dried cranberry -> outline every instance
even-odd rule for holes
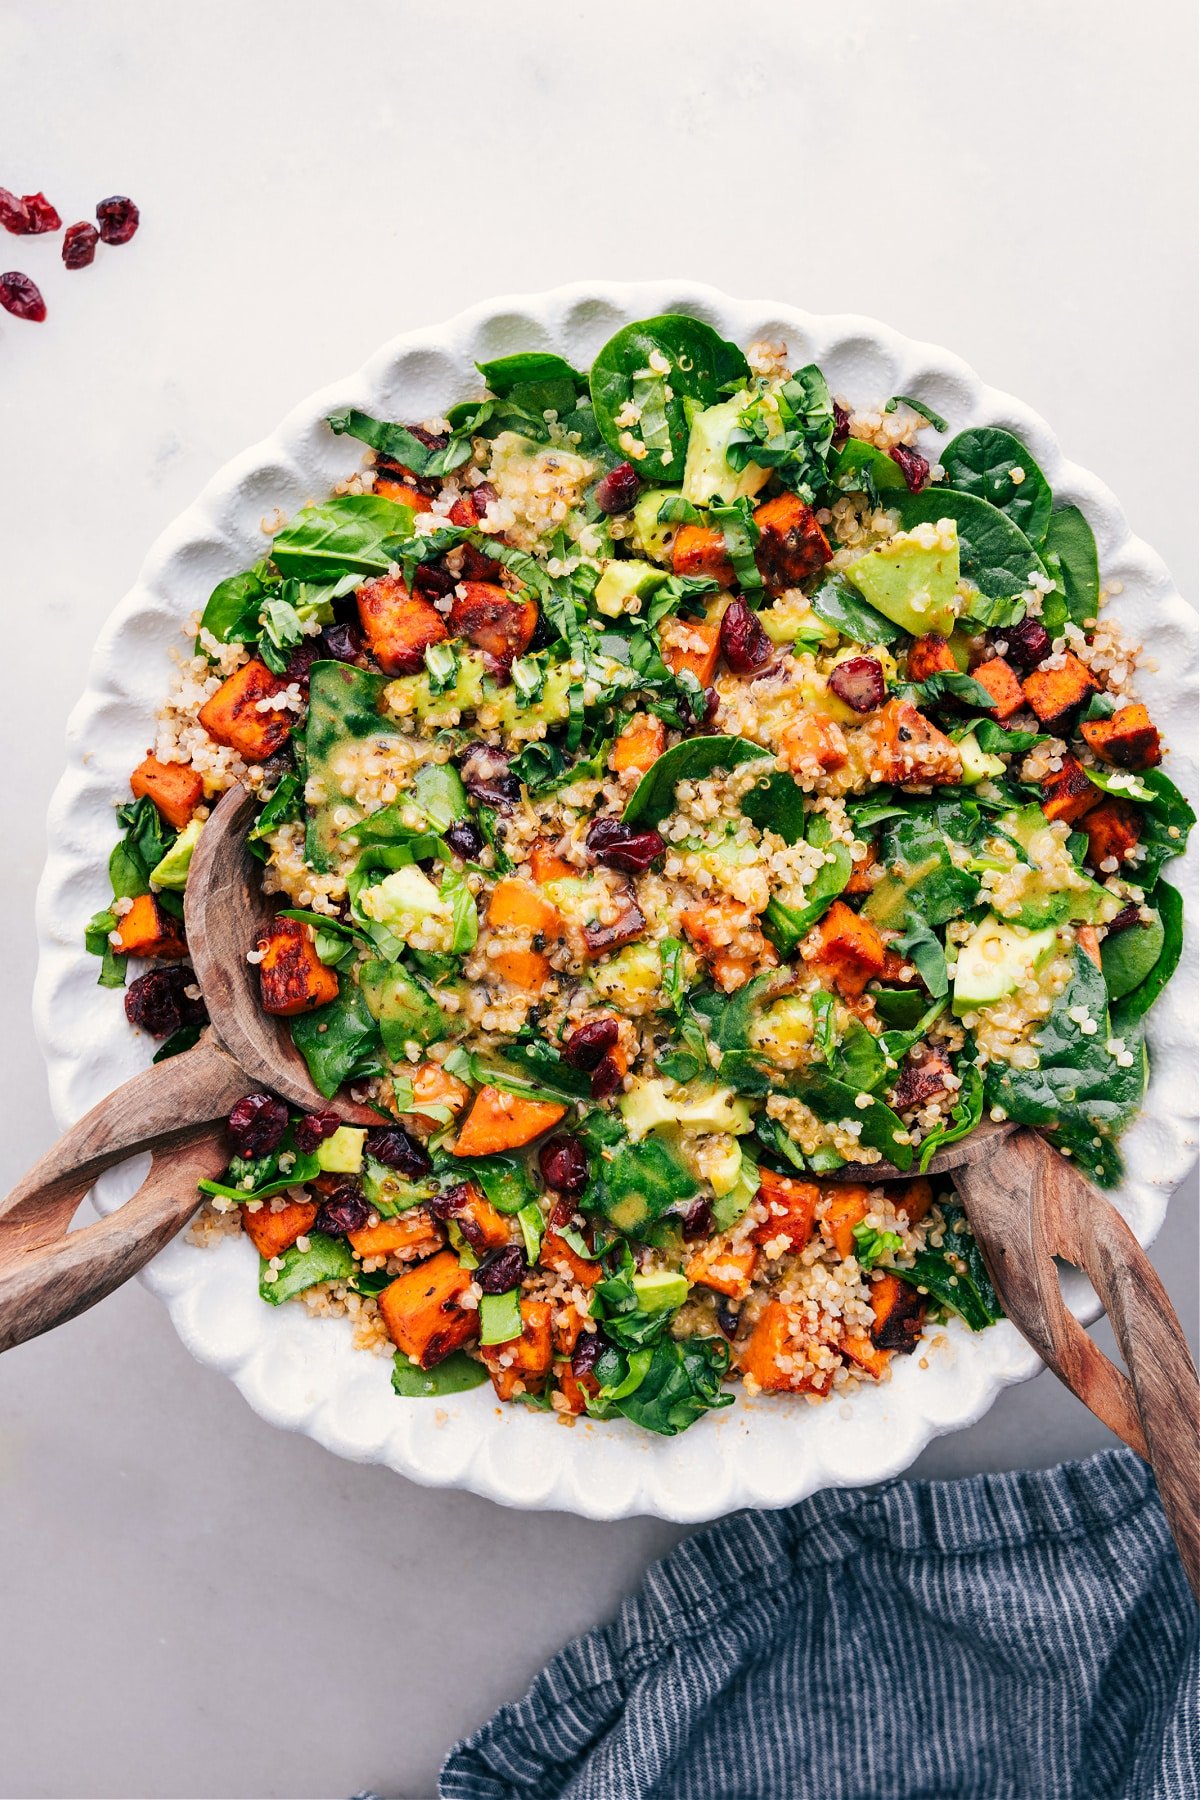
[[[301,643],[293,648],[283,671],[282,678],[287,683],[295,682],[299,684],[303,692],[307,693],[310,669],[313,663],[322,656],[322,646],[318,637],[306,637]]]
[[[295,1126],[294,1137],[297,1148],[306,1155],[315,1152],[320,1143],[332,1137],[339,1127],[341,1122],[338,1113],[326,1108],[320,1112],[304,1114]]]
[[[132,982],[126,991],[124,1000],[126,1015],[131,1024],[146,1030],[155,1037],[167,1037],[186,1025],[199,1025],[207,1021],[206,1007],[200,997],[189,997],[185,990],[195,984],[195,974],[190,968],[174,966],[149,971]]]
[[[622,1086],[623,1072],[617,1059],[610,1054],[603,1058],[592,1073],[590,1085],[591,1099],[600,1100],[610,1097]]]
[[[772,656],[772,644],[756,615],[742,598],[733,600],[723,614],[720,626],[720,647],[727,665],[732,672],[741,674],[750,673],[765,666]]]
[[[664,840],[656,830],[636,831],[617,818],[603,817],[592,821],[585,836],[586,847],[596,862],[631,873],[641,873],[648,869],[656,859],[664,854],[666,847]]]
[[[582,1333],[577,1341],[572,1357],[572,1371],[577,1378],[591,1374],[602,1352],[607,1346],[607,1341],[601,1332],[597,1331]]]
[[[517,1244],[511,1244],[501,1249],[484,1261],[474,1275],[474,1280],[484,1294],[496,1295],[505,1293],[520,1285],[528,1270],[528,1263],[521,1246]]]
[[[27,235],[30,231],[30,220],[27,206],[22,199],[7,189],[0,187],[0,224],[10,233],[16,235]]]
[[[40,291],[34,282],[21,272],[11,271],[0,274],[0,307],[16,317],[34,322],[42,322],[46,317],[46,306]]]
[[[89,266],[94,259],[98,237],[96,227],[85,221],[71,225],[66,232],[62,247],[62,259],[67,269],[74,270]]]
[[[900,469],[910,492],[915,493],[919,492],[929,483],[930,465],[927,459],[912,447],[897,443],[887,453]]]
[[[505,811],[519,802],[521,797],[520,780],[509,772],[509,759],[505,752],[489,746],[477,744],[469,747],[459,760],[459,768],[465,788],[477,801]]]
[[[881,706],[885,698],[886,688],[883,668],[877,659],[865,656],[855,656],[838,663],[829,675],[829,688],[856,712],[869,712]]]
[[[850,417],[849,411],[834,399],[833,404],[834,429],[831,442],[836,446],[844,442],[849,435]]]
[[[364,668],[369,665],[360,631],[352,622],[330,624],[322,632],[320,641],[323,653],[327,658],[351,663]]]
[[[574,1067],[585,1071],[593,1071],[619,1040],[619,1027],[617,1021],[609,1016],[586,1021],[569,1034],[562,1045],[565,1059]]]
[[[35,194],[22,196],[22,200],[29,222],[25,229],[27,234],[41,234],[61,230],[62,223],[61,218],[54,206],[48,201],[42,192]]]
[[[322,1200],[314,1222],[315,1230],[331,1236],[340,1236],[364,1227],[370,1215],[371,1208],[365,1197],[360,1182],[354,1177],[348,1175],[340,1178]]]
[[[708,1201],[702,1197],[697,1197],[679,1212],[679,1217],[682,1233],[685,1239],[692,1239],[711,1235],[713,1228],[711,1208]]]
[[[478,826],[471,820],[464,819],[453,822],[444,833],[446,843],[459,856],[466,860],[477,860],[484,847],[484,838]]]
[[[733,1307],[724,1296],[717,1298],[715,1309],[716,1323],[725,1337],[731,1341],[736,1338],[740,1323],[740,1308]]]
[[[1051,642],[1048,632],[1038,619],[1028,616],[1005,632],[1009,659],[1019,667],[1027,671],[1037,667],[1050,652]]]
[[[452,594],[457,584],[455,576],[441,564],[430,562],[418,566],[413,576],[413,593],[420,598],[432,602]]]
[[[432,1165],[424,1146],[401,1126],[395,1125],[370,1130],[365,1141],[366,1153],[376,1161],[415,1179],[427,1175]]]
[[[427,1208],[432,1217],[444,1222],[456,1217],[471,1198],[472,1191],[468,1183],[457,1183],[443,1190],[431,1198],[427,1203]]]
[[[1119,933],[1134,926],[1142,926],[1140,907],[1135,903],[1130,902],[1108,924],[1107,928],[1109,936]]]
[[[112,196],[98,203],[96,210],[100,237],[108,245],[120,245],[129,241],[138,229],[140,217],[139,210],[135,203],[126,196]]]
[[[236,1104],[228,1118],[227,1134],[237,1154],[245,1158],[257,1158],[273,1153],[278,1147],[287,1129],[288,1115],[286,1105],[266,1093],[255,1093],[245,1097]]]
[[[686,695],[680,698],[693,722],[694,730],[703,733],[710,732],[715,726],[716,715],[720,704],[720,697],[715,687],[710,686],[704,689],[698,700]]]
[[[636,502],[641,485],[635,469],[629,462],[623,462],[610,471],[598,482],[594,491],[594,499],[601,512],[611,515],[629,511]]]
[[[539,1166],[546,1185],[565,1195],[577,1195],[586,1188],[589,1175],[588,1157],[582,1143],[577,1137],[565,1134],[558,1134],[548,1140],[539,1151]]]

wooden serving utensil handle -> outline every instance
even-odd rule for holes
[[[1110,1429],[1153,1466],[1163,1504],[1193,1591],[1200,1596],[1200,1384],[1182,1327],[1156,1272],[1125,1221],[1071,1163],[1033,1131],[1022,1130],[998,1143],[989,1157],[955,1170],[954,1177],[1008,1317],[1055,1373]],[[1079,1268],[1089,1277],[1110,1319],[1129,1373],[1116,1369],[1069,1310],[1062,1295],[1055,1256]]]

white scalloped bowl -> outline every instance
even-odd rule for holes
[[[555,350],[585,368],[610,334],[630,320],[672,310],[694,313],[743,346],[759,338],[786,340],[793,366],[818,360],[835,390],[866,404],[900,391],[921,396],[954,425],[1004,425],[1029,445],[1061,500],[1078,503],[1094,527],[1105,581],[1124,586],[1112,609],[1155,658],[1140,685],[1172,747],[1171,771],[1193,796],[1196,622],[1157,556],[1131,533],[1111,492],[1064,456],[1044,420],[1012,398],[986,387],[960,359],[856,315],[815,317],[784,305],[744,303],[692,282],[586,284],[479,305],[441,326],[398,337],[356,375],[309,398],[269,438],[228,465],[150,552],[137,585],[110,617],[96,648],[89,685],[68,724],[69,763],[50,808],[48,860],[37,900],[41,950],[34,1013],[57,1117],[66,1125],[147,1062],[151,1047],[128,1029],[117,997],[100,987],[80,942],[85,920],[109,898],[104,869],[113,837],[113,804],[127,793],[127,774],[143,754],[170,674],[168,651],[218,580],[264,554],[260,520],[277,506],[289,513],[359,466],[362,446],[328,432],[325,415],[352,405],[386,418],[426,418],[477,388],[475,361],[525,348]],[[563,1429],[518,1407],[498,1407],[487,1388],[432,1403],[393,1396],[387,1360],[354,1351],[347,1322],[315,1319],[300,1307],[267,1308],[257,1299],[256,1258],[244,1237],[201,1250],[180,1237],[158,1256],[142,1277],[167,1306],[181,1338],[197,1358],[226,1372],[266,1421],[306,1433],[342,1457],[384,1464],[421,1483],[466,1488],[516,1507],[565,1509],[601,1519],[647,1513],[678,1521],[701,1521],[743,1506],[784,1506],[827,1486],[868,1484],[904,1471],[932,1437],[978,1421],[1002,1387],[1035,1374],[1039,1360],[1008,1323],[975,1337],[956,1321],[918,1358],[900,1361],[890,1382],[820,1406],[799,1399],[745,1400],[672,1439],[656,1438],[622,1422]],[[1190,920],[1183,969],[1150,1019],[1153,1078],[1145,1112],[1125,1139],[1130,1174],[1116,1201],[1143,1243],[1151,1241],[1195,1153],[1195,929]],[[100,1212],[112,1211],[142,1177],[133,1167],[104,1178],[92,1198]],[[1079,1284],[1077,1310],[1095,1316],[1095,1299]]]

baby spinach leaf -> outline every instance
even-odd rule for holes
[[[978,496],[1006,514],[1036,549],[1042,545],[1051,516],[1052,496],[1048,482],[1032,455],[1013,434],[999,428],[977,427],[962,431],[947,444],[939,456],[949,487]],[[1013,470],[1024,471],[1021,482],[1013,480]]]
[[[308,1234],[308,1249],[302,1251],[296,1244],[283,1252],[278,1270],[272,1271],[267,1259],[260,1259],[259,1293],[262,1299],[274,1305],[281,1304],[314,1285],[334,1280],[348,1280],[353,1274],[356,1267],[349,1244],[344,1240],[314,1231]]]
[[[810,363],[773,391],[774,407],[768,407],[763,396],[755,396],[739,415],[739,422],[727,441],[726,460],[732,469],[741,473],[750,463],[774,471],[782,484],[810,504],[823,482],[835,427],[833,405],[826,379],[818,366]]]
[[[379,1027],[370,1012],[363,994],[353,981],[344,980],[338,999],[312,1013],[295,1017],[291,1024],[293,1041],[303,1057],[315,1086],[325,1097],[332,1097],[343,1084],[353,1080],[384,1073],[379,1056],[381,1040]]]
[[[882,1044],[860,1020],[852,1019],[832,1058],[831,1071],[835,1077],[859,1092],[872,1092],[887,1080],[888,1069]]]
[[[418,476],[439,477],[451,472],[471,457],[470,433],[454,435],[444,447],[431,447],[402,425],[381,422],[354,408],[342,413],[329,416],[327,422],[336,434],[346,434],[366,443],[391,460],[401,464]]]
[[[918,1164],[919,1174],[926,1173],[935,1154],[970,1134],[981,1121],[984,1101],[984,1078],[974,1058],[973,1040],[968,1039],[967,1049],[959,1059],[956,1072],[961,1076],[962,1084],[948,1116],[922,1141]]]
[[[721,1409],[733,1403],[733,1395],[722,1391],[722,1381],[729,1368],[730,1352],[725,1340],[714,1337],[691,1337],[681,1340],[663,1338],[649,1351],[634,1351],[629,1360],[642,1356],[648,1360],[632,1388],[622,1384],[609,1400],[612,1409],[643,1428],[665,1436],[674,1436],[688,1428],[708,1411]]]
[[[396,1352],[393,1365],[392,1386],[395,1393],[402,1397],[430,1398],[470,1390],[483,1384],[489,1379],[486,1367],[480,1362],[473,1359],[463,1350],[453,1352],[432,1368],[425,1370],[401,1352]]]
[[[945,1224],[943,1246],[938,1250],[927,1244],[917,1255],[912,1268],[892,1267],[892,1272],[911,1285],[924,1289],[942,1306],[959,1314],[973,1331],[981,1330],[1003,1318],[1003,1311],[977,1243],[967,1224],[962,1207],[943,1199],[940,1204]]]
[[[866,441],[848,437],[831,460],[828,476],[830,486],[838,492],[864,492],[872,505],[892,505],[892,493],[907,489],[907,482],[897,463],[884,452]]]
[[[261,808],[253,825],[247,834],[247,840],[252,852],[259,860],[266,861],[269,855],[265,840],[272,831],[287,823],[297,821],[303,817],[303,784],[296,773],[288,773],[282,777],[270,799]]]
[[[628,457],[624,436],[643,446],[646,454],[633,458],[641,479],[675,485],[682,479],[689,429],[685,401],[690,399],[703,407],[717,403],[728,383],[748,380],[750,371],[742,352],[701,321],[672,313],[632,323],[616,333],[596,356],[590,375],[590,393],[599,430],[614,454]],[[628,405],[639,410],[640,417],[631,426],[616,423]],[[669,368],[661,374],[652,367],[651,358],[666,359]]]
[[[672,810],[676,784],[682,780],[702,780],[718,768],[731,769],[743,763],[772,756],[771,752],[745,738],[714,735],[683,740],[659,756],[638,784],[622,815],[625,823],[642,827],[654,826]]]
[[[326,799],[310,806],[306,840],[306,859],[315,870],[323,872],[332,868],[340,833],[332,815],[345,804],[340,792],[340,784],[329,765],[334,752],[348,740],[390,735],[379,710],[389,678],[337,661],[317,661],[310,669],[309,707],[305,727],[305,765],[308,776],[326,788]]]
[[[1137,783],[1137,791],[1125,785],[1110,785],[1108,790],[1138,801],[1145,795],[1140,814],[1142,833],[1140,844],[1141,859],[1130,868],[1134,878],[1146,889],[1153,887],[1164,864],[1186,850],[1190,830],[1196,824],[1196,816],[1190,804],[1177,787],[1160,769],[1150,769],[1130,778]],[[1097,772],[1090,767],[1086,772],[1094,779]]]
[[[1139,922],[1114,934],[1107,935],[1101,946],[1101,965],[1111,1003],[1115,1003],[1129,994],[1142,983],[1158,963],[1165,942],[1165,929],[1161,912],[1155,910],[1151,922]],[[1164,883],[1161,889],[1156,889],[1155,898],[1168,891]]]
[[[773,771],[758,782],[743,798],[741,804],[742,813],[761,831],[771,830],[791,846],[805,839],[808,821],[803,790],[787,771]]]
[[[1110,987],[1110,993],[1117,1001],[1112,1014],[1112,1027],[1117,1036],[1125,1036],[1151,1007],[1173,974],[1181,958],[1183,946],[1183,903],[1178,891],[1160,881],[1154,891],[1153,900],[1157,910],[1162,933],[1160,950],[1151,968],[1132,989],[1117,996]],[[1139,927],[1132,927],[1112,939],[1106,939],[1102,949],[1102,966],[1108,981],[1109,966],[1103,954],[1111,945],[1114,951],[1127,939],[1138,933]],[[1133,973],[1131,963],[1126,963],[1126,974]]]
[[[1055,619],[1050,612],[1050,596],[1043,610],[1043,618],[1053,636],[1067,618],[1079,626],[1098,615],[1100,584],[1097,549],[1094,534],[1083,513],[1074,505],[1065,505],[1053,511],[1049,520],[1043,547],[1048,556],[1056,556],[1062,585],[1062,602],[1066,618]]]
[[[317,580],[349,572],[371,575],[385,573],[394,557],[384,546],[391,537],[405,538],[413,531],[413,509],[377,495],[344,495],[302,510],[273,538],[272,559],[283,574]]]
[[[577,393],[586,386],[586,379],[555,353],[525,352],[476,364],[489,390],[502,399],[510,399],[523,409],[536,414],[552,410],[561,417],[569,414],[575,405]]]
[[[183,1025],[166,1039],[151,1059],[154,1064],[161,1063],[193,1047],[198,1041],[203,1027],[195,1025]]]
[[[994,705],[993,695],[982,684],[966,673],[949,671],[940,671],[917,683],[901,683],[896,690],[899,696],[920,708],[926,708],[948,698],[976,708],[988,709]]]
[[[864,645],[889,645],[903,635],[900,628],[860,598],[845,579],[835,576],[824,582],[810,598],[809,604],[818,617],[845,637]]]
[[[733,569],[736,582],[750,604],[756,604],[753,595],[763,589],[763,581],[756,562],[755,549],[759,539],[759,529],[754,519],[751,502],[743,496],[727,505],[711,504],[710,517],[723,536],[726,553]]]
[[[102,964],[96,983],[108,987],[120,987],[125,986],[127,957],[115,951],[109,940],[109,934],[117,928],[118,920],[114,910],[104,910],[93,915],[85,929],[84,944],[88,953],[101,958]]]
[[[905,1127],[896,1113],[873,1095],[865,1108],[858,1107],[859,1090],[819,1069],[809,1067],[793,1077],[788,1086],[823,1123],[861,1123],[860,1143],[865,1146],[875,1148],[901,1172],[907,1171],[913,1159],[912,1147],[905,1141]]]
[[[895,412],[899,404],[903,404],[928,421],[938,431],[943,433],[948,430],[948,422],[925,403],[906,395],[894,395],[885,404],[884,412],[889,413]]]
[[[887,1027],[896,1030],[911,1030],[925,1013],[927,1003],[925,995],[916,988],[906,989],[877,989],[873,996],[877,1014]]]
[[[463,1158],[444,1152],[435,1158],[435,1168],[439,1177],[451,1186],[468,1179],[476,1183],[496,1210],[508,1215],[518,1214],[535,1200],[536,1192],[532,1179],[526,1167],[518,1158],[500,1153],[478,1158]]]
[[[680,1204],[695,1198],[699,1188],[696,1179],[665,1141],[653,1133],[635,1144],[629,1141],[619,1116],[597,1110],[587,1114],[576,1130],[589,1152],[590,1180],[581,1202],[586,1210],[602,1213],[620,1232],[637,1238],[643,1229]]]
[[[1042,742],[1047,741],[1047,734],[1007,728],[990,718],[971,722],[967,728],[975,737],[980,749],[986,754],[1023,754]]]
[[[258,614],[265,598],[273,586],[278,586],[268,560],[262,560],[251,569],[227,578],[217,585],[209,597],[199,627],[223,643],[252,641],[258,634]]]
[[[299,1151],[296,1147],[293,1130],[289,1127],[277,1150],[266,1156],[251,1160],[233,1157],[221,1181],[201,1180],[196,1184],[201,1192],[243,1203],[254,1200],[266,1200],[290,1187],[312,1180],[319,1171],[316,1154]],[[252,1182],[248,1188],[245,1184],[247,1178]]]
[[[924,917],[910,906],[905,913],[905,930],[893,941],[893,948],[915,965],[932,998],[943,998],[948,992],[949,984],[943,945],[930,928]]]
[[[936,522],[947,516],[957,523],[962,573],[989,598],[1012,598],[1028,588],[1030,574],[1039,574],[1049,581],[1047,570],[1030,541],[1007,515],[980,497],[938,484],[916,494],[900,494],[890,503],[899,513],[903,528],[909,530],[921,522]]]

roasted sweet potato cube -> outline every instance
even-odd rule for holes
[[[754,975],[777,965],[778,956],[763,934],[755,914],[746,906],[730,896],[688,907],[679,917],[684,933],[700,952],[721,989],[729,993],[742,986]]]
[[[751,1235],[757,1244],[764,1245],[786,1239],[788,1250],[801,1251],[811,1238],[820,1191],[816,1184],[781,1176],[764,1167],[759,1170],[759,1186],[757,1198],[766,1208],[768,1217],[754,1228]]]
[[[1076,712],[1097,689],[1097,684],[1089,669],[1069,651],[1064,656],[1061,666],[1034,670],[1021,684],[1026,700],[1041,723],[1053,734],[1063,736]]]
[[[261,764],[283,747],[293,728],[296,716],[290,710],[264,706],[260,711],[260,703],[271,701],[282,692],[286,684],[257,659],[251,659],[236,670],[205,703],[198,713],[199,722],[213,739],[237,752],[249,764]]]
[[[500,1090],[488,1084],[479,1090],[453,1147],[453,1153],[460,1156],[480,1156],[520,1147],[543,1135],[559,1123],[566,1111],[565,1106],[556,1103],[532,1101]]]
[[[872,1341],[878,1349],[909,1355],[914,1349],[923,1329],[925,1314],[925,1301],[914,1286],[892,1273],[886,1271],[872,1283],[870,1298],[874,1319],[871,1329]]]
[[[369,649],[382,670],[389,675],[411,674],[423,670],[425,649],[445,640],[449,634],[445,620],[432,602],[411,593],[400,576],[382,575],[366,582],[357,591],[356,597],[360,621]]]
[[[631,887],[619,890],[621,908],[615,920],[605,924],[598,923],[585,925],[582,930],[583,952],[589,959],[596,959],[611,954],[626,944],[635,941],[644,934],[646,922],[633,890]]]
[[[348,1240],[355,1251],[365,1258],[394,1255],[402,1256],[406,1260],[417,1260],[437,1252],[445,1243],[445,1233],[424,1207],[415,1207],[397,1215],[347,1233]]]
[[[550,1369],[553,1355],[552,1332],[552,1306],[547,1302],[523,1298],[520,1303],[522,1330],[520,1337],[502,1343],[482,1346],[482,1355],[500,1399],[511,1399],[519,1383],[528,1391],[539,1391]]]
[[[1101,800],[1101,790],[1089,778],[1079,760],[1069,753],[1063,756],[1061,768],[1049,774],[1043,784],[1042,809],[1050,821],[1061,819],[1071,822],[1078,820]]]
[[[876,1379],[881,1378],[888,1366],[891,1354],[889,1350],[876,1347],[870,1336],[852,1332],[845,1332],[840,1340],[839,1347],[842,1353],[865,1372]]]
[[[663,660],[674,673],[691,672],[703,688],[710,686],[716,673],[720,640],[720,625],[680,619],[672,616],[662,620],[658,628]]]
[[[844,891],[848,896],[861,896],[870,893],[883,872],[873,849],[865,857],[853,864],[852,873]]]
[[[430,512],[432,499],[409,481],[397,478],[386,472],[376,472],[372,491],[376,495],[410,507],[416,515]]]
[[[494,930],[526,934],[530,940],[555,941],[563,935],[563,920],[557,909],[539,895],[534,887],[519,878],[508,877],[500,880],[492,891],[487,912],[487,922]]]
[[[925,1104],[937,1094],[948,1091],[953,1072],[948,1063],[939,1055],[930,1051],[919,1061],[909,1058],[903,1065],[892,1089],[891,1102],[894,1111],[901,1112]]]
[[[1086,720],[1079,725],[1081,734],[1095,755],[1104,762],[1126,768],[1141,770],[1156,766],[1163,760],[1159,730],[1150,720],[1146,707],[1139,703],[1122,706],[1108,719]]]
[[[876,716],[877,747],[873,761],[873,774],[882,782],[900,785],[925,785],[956,784],[962,777],[962,759],[957,747],[910,702],[892,698]]]
[[[866,1216],[870,1209],[867,1187],[856,1184],[831,1184],[828,1188],[829,1200],[823,1222],[823,1230],[840,1257],[847,1259],[855,1255],[856,1247],[853,1230]]]
[[[590,1288],[602,1278],[603,1272],[599,1261],[592,1261],[580,1256],[558,1231],[552,1228],[546,1231],[539,1252],[539,1263],[583,1287]]]
[[[478,1310],[460,1305],[472,1278],[452,1251],[446,1250],[407,1269],[379,1295],[379,1308],[386,1327],[397,1348],[423,1368],[431,1368],[478,1335]]]
[[[146,894],[135,898],[130,908],[118,921],[116,929],[116,947],[120,952],[147,959],[180,959],[188,953],[181,922],[166,911],[154,895]]]
[[[294,1016],[313,1011],[339,997],[339,982],[335,971],[320,961],[310,927],[302,921],[277,917],[267,934],[257,941],[262,1010],[277,1016]]]
[[[781,733],[779,748],[790,770],[810,782],[815,781],[822,772],[843,767],[848,760],[849,752],[846,738],[840,727],[834,720],[814,711],[802,714]]]
[[[910,1226],[918,1224],[927,1215],[932,1205],[933,1195],[932,1184],[927,1177],[919,1176],[901,1184],[891,1184],[888,1191],[896,1210],[902,1213]]]
[[[745,1377],[760,1390],[766,1392],[825,1392],[833,1381],[834,1368],[813,1370],[801,1361],[801,1367],[783,1367],[799,1359],[802,1346],[799,1336],[799,1322],[794,1309],[777,1300],[772,1300],[760,1316],[748,1341],[740,1352],[739,1363]]]
[[[461,1112],[470,1094],[465,1084],[449,1073],[438,1063],[430,1061],[419,1065],[411,1071],[410,1078],[414,1101],[421,1106],[441,1106],[453,1113]]]
[[[757,507],[753,515],[760,534],[755,554],[758,568],[769,591],[776,594],[800,585],[831,561],[832,550],[814,512],[793,493],[785,492]]]
[[[801,945],[801,956],[827,973],[834,985],[846,999],[861,995],[868,981],[880,974],[884,966],[885,948],[879,932],[870,921],[853,912],[845,902],[839,900],[834,902],[823,918]]]
[[[576,1416],[585,1415],[587,1408],[586,1401],[588,1396],[594,1397],[600,1392],[600,1382],[590,1370],[577,1377],[570,1362],[555,1362],[553,1369],[555,1385],[566,1404],[564,1409],[566,1413]]]
[[[958,672],[958,665],[946,638],[936,633],[929,633],[914,640],[907,653],[906,668],[909,680],[920,683],[938,673]]]
[[[177,830],[183,830],[203,796],[203,778],[188,764],[164,763],[151,753],[144,760],[133,772],[130,779],[130,788],[135,797],[149,796],[162,817]]]
[[[725,588],[734,585],[734,570],[726,550],[723,534],[714,528],[692,525],[683,525],[676,534],[672,546],[672,565],[675,575],[706,576]]]
[[[1141,832],[1140,817],[1137,807],[1123,798],[1108,796],[1085,816],[1081,826],[1089,840],[1088,860],[1096,871],[1105,873],[1104,864],[1114,858],[1119,866],[1123,864],[1127,854],[1140,842]]]
[[[666,727],[662,720],[649,713],[634,713],[615,741],[609,755],[609,768],[615,773],[631,772],[640,775],[646,772],[663,752],[666,742]]]
[[[580,872],[553,850],[553,840],[538,837],[530,847],[528,860],[529,870],[533,881],[539,885],[551,881],[576,877]]]
[[[992,697],[991,715],[1003,723],[1026,704],[1025,694],[1016,673],[1003,658],[995,657],[976,666],[971,672],[972,678],[985,688]]]
[[[288,1201],[278,1211],[272,1211],[272,1200],[266,1200],[254,1212],[243,1206],[240,1210],[242,1227],[264,1259],[280,1256],[313,1227],[318,1210],[317,1203]]]
[[[756,1243],[748,1242],[735,1246],[723,1237],[704,1244],[692,1255],[685,1268],[686,1279],[692,1284],[703,1286],[733,1298],[741,1298],[748,1292],[759,1255]]]
[[[514,596],[500,586],[478,581],[463,582],[449,611],[448,622],[451,635],[465,636],[469,642],[506,669],[527,649],[537,625],[539,608],[533,599]]]
[[[550,979],[551,967],[549,959],[544,953],[531,949],[512,947],[502,949],[488,961],[489,972],[512,987],[530,994],[540,993]]]
[[[480,1187],[473,1180],[456,1185],[442,1194],[440,1203],[472,1251],[480,1256],[508,1245],[510,1235],[508,1221],[486,1198]]]

